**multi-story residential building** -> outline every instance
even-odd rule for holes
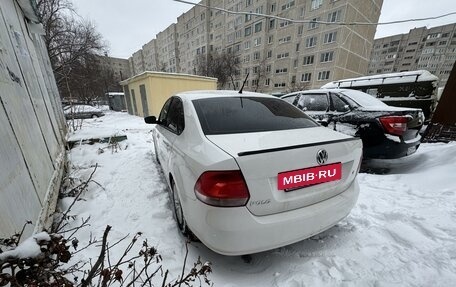
[[[240,69],[234,74],[234,84],[236,88],[240,86],[248,72],[249,76],[245,89],[266,92],[281,92],[305,88],[316,88],[330,81],[344,78],[361,76],[366,74],[375,32],[383,0],[362,1],[358,0],[204,0],[199,3],[206,6],[195,6],[178,18],[177,22],[158,34],[156,43],[157,59],[167,66],[166,71],[197,74],[197,59],[213,52],[232,51],[240,62]],[[340,25],[345,22],[366,22],[374,25]],[[265,17],[257,14],[267,14],[275,17]],[[288,21],[284,19],[298,20],[302,22]],[[231,13],[222,11],[215,8],[225,9]],[[226,88],[233,88],[230,82]]]
[[[104,69],[111,70],[113,73],[115,80],[119,82],[126,79],[130,77],[131,75],[129,64],[129,61],[126,59],[112,57],[104,56],[97,56],[96,61],[97,63],[101,64]]]
[[[205,55],[207,51],[208,39],[208,33],[209,29],[208,24],[209,22],[206,18],[206,8],[198,6],[195,6],[178,18],[177,21],[176,32],[178,36],[177,38],[180,68],[179,73],[196,74],[197,72],[196,66],[197,58],[201,55]]]
[[[377,39],[375,39],[368,70],[368,74],[376,74],[407,71],[422,69],[427,70],[439,77],[439,87],[445,86],[453,66],[456,60],[456,23],[431,28],[421,27],[410,30],[408,34],[401,34]]]
[[[152,39],[151,41],[142,46],[142,50],[144,62],[144,69],[147,71],[158,71],[159,69],[158,53],[157,48],[157,41],[156,39]]]
[[[177,40],[176,24],[174,23],[169,26],[163,31],[158,33],[156,37],[157,45],[157,55],[158,70],[166,72],[179,72],[179,54]]]
[[[133,53],[132,57],[129,58],[130,66],[132,73],[132,75],[135,75],[141,73],[145,71],[145,64],[143,54],[143,50],[141,49]]]

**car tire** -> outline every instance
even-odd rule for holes
[[[90,117],[93,119],[95,119],[99,117],[95,114],[94,114]]]
[[[176,185],[174,181],[172,179],[171,184],[171,202],[173,210],[175,220],[179,229],[184,236],[188,237],[189,234],[188,229],[184,215],[180,199],[178,194]]]

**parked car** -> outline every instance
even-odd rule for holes
[[[300,110],[273,96],[255,93],[238,93],[234,91],[196,91],[177,94],[166,101],[158,118],[151,116],[145,118],[145,123],[156,124],[153,135],[156,156],[169,186],[171,200],[177,225],[184,234],[192,234],[213,251],[227,255],[249,254],[271,249],[299,241],[326,230],[347,216],[357,200],[359,189],[356,178],[362,154],[362,144],[360,140],[322,127]]]
[[[88,105],[85,105],[80,104],[76,105],[72,105],[66,106],[64,108],[64,114],[66,119],[78,119],[97,118],[105,115],[101,110],[92,106]]]
[[[424,122],[424,114],[420,109],[412,108],[402,108],[389,106],[370,95],[359,91],[347,89],[320,89],[297,92],[285,95],[282,99],[296,106],[313,118],[324,125],[344,133],[361,138],[363,142],[365,158],[382,158],[387,159],[398,158],[412,154],[419,148],[421,138],[419,132]]]

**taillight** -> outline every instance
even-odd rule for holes
[[[383,116],[385,117],[380,117],[379,119],[383,127],[386,131],[387,133],[400,136],[404,134],[404,133],[407,129],[407,126],[408,118],[403,116]]]
[[[209,205],[225,207],[244,206],[247,202],[250,195],[245,181],[242,174],[238,169],[233,171],[211,171],[205,172],[200,176],[195,185],[195,193],[197,198],[201,201]]]

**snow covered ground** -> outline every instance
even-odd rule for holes
[[[190,244],[188,262],[194,262],[200,255],[203,261],[211,261],[214,268],[210,278],[216,286],[455,286],[456,275],[456,143],[443,144],[423,144],[415,154],[401,160],[378,161],[367,161],[365,170],[376,171],[383,174],[361,173],[358,178],[361,188],[360,198],[349,216],[336,226],[321,234],[295,244],[270,251],[252,255],[252,260],[248,263],[240,257],[228,257],[216,254],[200,243]],[[106,225],[113,225],[113,230],[110,234],[110,241],[114,242],[123,236],[141,231],[150,244],[154,244],[163,258],[164,267],[170,269],[171,278],[179,276],[185,253],[185,240],[180,234],[173,219],[165,184],[155,160],[151,131],[153,126],[145,124],[143,119],[123,113],[107,112],[106,116],[96,119],[85,120],[83,129],[76,132],[86,136],[105,135],[107,131],[113,134],[125,134],[129,139],[120,143],[121,149],[116,152],[106,148],[107,144],[82,145],[74,147],[69,154],[72,176],[88,177],[97,162],[98,167],[93,179],[101,185],[91,184],[88,192],[82,197],[86,200],[77,202],[71,213],[77,215],[74,227],[84,218],[91,217],[91,227],[79,232],[78,237],[81,245],[89,239],[90,233],[100,238]],[[97,250],[89,248],[78,254],[73,260],[97,256]],[[61,209],[69,205],[71,198],[60,201]],[[103,154],[97,151],[104,147]]]

